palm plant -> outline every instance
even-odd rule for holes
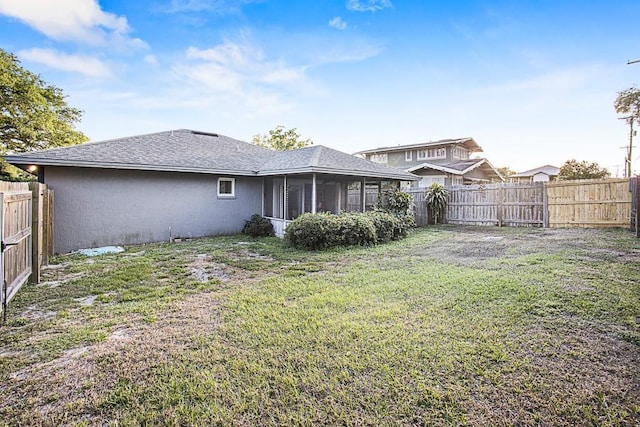
[[[434,223],[437,224],[439,216],[443,212],[447,205],[448,201],[448,192],[445,187],[437,183],[432,183],[427,189],[425,193],[425,203],[431,214],[434,219]]]

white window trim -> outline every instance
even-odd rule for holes
[[[388,162],[388,158],[386,153],[381,153],[383,154],[373,154],[371,155],[369,160],[373,162],[381,164],[385,164]]]
[[[439,148],[432,148],[427,150],[427,157],[431,159],[442,159],[446,158],[446,148],[442,147],[437,147]],[[440,151],[443,154],[436,154]],[[435,155],[430,155],[433,153]]]
[[[427,159],[428,154],[428,150],[426,149],[421,149],[417,151],[417,158],[418,160],[422,160]]]
[[[220,198],[234,198],[235,196],[235,178],[233,178],[219,177],[217,181],[217,196]],[[231,193],[221,193],[220,190],[220,186],[221,182],[231,182]]]
[[[405,161],[409,161],[408,162],[412,161],[413,156],[412,155],[412,151],[410,150],[406,150],[405,153]]]
[[[452,157],[455,159],[463,160],[467,160],[469,159],[469,155],[468,150],[462,147],[457,146],[452,148]]]

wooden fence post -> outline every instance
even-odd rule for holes
[[[32,193],[32,272],[30,282],[35,283],[40,283],[40,268],[43,262],[42,256],[43,250],[43,213],[44,185],[36,182],[33,182],[28,185]]]
[[[640,175],[635,178],[635,220],[636,235],[639,239],[640,237],[640,182]]]
[[[44,193],[44,213],[43,236],[43,265],[48,265],[50,257],[54,255],[54,190],[46,189]]]
[[[549,228],[549,218],[548,197],[548,188],[546,183],[542,183],[543,206],[542,210],[543,218],[543,228]]]

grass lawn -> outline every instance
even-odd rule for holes
[[[129,247],[125,253],[88,258],[76,255],[57,256],[45,271],[42,285],[26,285],[11,303],[7,322],[0,330],[0,424],[13,425],[455,425],[587,425],[612,426],[640,424],[640,240],[627,230],[562,230],[439,226],[416,230],[406,240],[376,247],[308,253],[288,248],[278,238],[255,240],[238,236]]]

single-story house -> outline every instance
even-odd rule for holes
[[[5,156],[7,162],[36,173],[39,181],[48,185],[55,193],[54,220],[54,251],[63,253],[82,248],[119,244],[134,244],[169,240],[178,237],[186,238],[237,233],[252,214],[259,213],[270,218],[278,234],[282,236],[289,221],[304,212],[347,210],[348,193],[360,194],[357,209],[365,209],[365,190],[374,186],[380,187],[388,182],[408,181],[418,179],[413,175],[319,145],[290,151],[278,152],[218,134],[188,130],[175,130],[72,146]]]
[[[560,172],[560,168],[550,165],[546,165],[508,176],[509,181],[513,183],[525,183],[548,182],[556,180]]]

